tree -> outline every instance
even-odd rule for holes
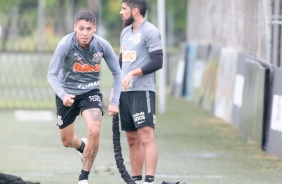
[[[1,47],[4,52],[7,48],[6,48],[9,35],[9,31],[12,21],[12,11],[13,7],[17,6],[19,2],[17,1],[19,0],[12,0],[8,1],[4,0],[0,0],[0,5],[1,3],[0,10],[0,24],[2,31],[1,29],[2,35],[0,36],[4,39],[2,39]]]
[[[109,39],[116,50],[119,45],[119,38],[122,27],[122,20],[119,14],[121,7],[121,0],[112,0],[41,0],[0,0],[0,28],[1,26],[0,48],[3,50],[11,49],[12,41],[10,37],[17,37],[18,43],[24,38],[24,39],[29,41],[29,49],[37,49],[42,50],[51,49],[55,47],[61,37],[73,30],[74,17],[80,10],[92,10],[96,12],[98,28],[97,26],[98,34]],[[186,39],[186,10],[187,0],[166,0],[166,12],[167,38],[169,46],[174,46]],[[157,0],[148,0],[148,10],[146,19],[158,26],[157,19],[158,14],[157,9]],[[37,36],[39,32],[41,35],[45,33],[46,37],[38,41]],[[43,1],[45,2],[44,6],[40,5]],[[40,11],[40,7],[44,7]],[[12,25],[14,29],[10,29]],[[44,48],[38,48],[43,46],[44,44]],[[13,16],[17,14],[20,16]],[[25,46],[23,49],[27,49]]]
[[[101,13],[102,18],[102,22],[104,25],[106,29],[104,30],[105,32],[105,36],[111,38],[111,44],[118,46],[119,44],[119,40],[120,32],[122,29],[122,21],[120,15],[119,17],[119,12],[121,8],[121,1],[113,0],[103,0],[101,1],[102,9],[102,15]]]

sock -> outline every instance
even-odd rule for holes
[[[150,184],[153,184],[154,178],[154,176],[150,175],[146,175],[145,178],[145,183],[143,184],[148,184],[146,183]]]
[[[90,172],[89,171],[81,170],[81,172],[79,176],[79,181],[84,180],[88,180],[88,176]]]
[[[85,147],[85,143],[82,141],[81,140],[81,144],[80,148],[76,149],[81,153],[83,153]]]
[[[132,178],[135,182],[137,184],[142,184],[142,175],[137,175],[139,176],[132,176]]]

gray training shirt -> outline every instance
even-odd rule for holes
[[[111,46],[107,41],[95,34],[94,33],[93,38],[88,49],[83,49],[79,46],[75,35],[75,31],[65,36],[59,43],[55,51],[51,61],[48,73],[47,78],[50,84],[57,95],[63,100],[64,96],[68,94],[80,95],[90,91],[94,89],[99,89],[100,77],[100,72],[102,57],[106,62],[108,67],[113,75],[113,95],[112,99],[110,103],[118,106],[121,89],[121,72],[117,57]]]
[[[146,21],[144,21],[136,31],[132,33],[132,25],[128,26],[129,27],[124,28],[121,34],[120,41],[121,48],[120,49],[120,53],[122,53],[122,79],[133,69],[140,68],[146,64],[152,62],[149,53],[158,50],[162,50],[162,45],[161,36],[157,28],[152,24]],[[155,77],[155,72],[149,74],[140,76],[134,76],[128,87],[128,91],[151,91],[155,92],[155,84],[156,86]]]

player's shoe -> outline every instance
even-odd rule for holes
[[[78,184],[89,184],[88,181],[89,180],[82,180],[78,181]]]
[[[84,157],[83,153],[78,152],[80,156],[80,157],[83,164],[84,158]],[[83,137],[85,138],[81,138],[80,140],[85,143],[86,146],[87,142],[87,138]],[[88,182],[87,181],[87,183],[88,183]]]

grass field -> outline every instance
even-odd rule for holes
[[[189,184],[282,184],[282,160],[260,150],[259,145],[255,142],[247,142],[238,136],[237,130],[231,125],[212,116],[198,107],[182,99],[177,99],[167,95],[167,112],[163,115],[157,114],[156,138],[159,151],[159,159],[155,184],[161,184],[163,180],[176,181],[184,181]],[[15,112],[11,110],[0,110],[0,132],[0,172],[20,176],[25,180],[38,181],[44,184],[76,184],[81,167],[81,162],[77,152],[72,149],[63,147],[60,140],[54,112],[48,118],[31,116],[29,121],[21,121],[15,118]],[[106,113],[104,117],[101,132],[100,149],[90,175],[90,184],[120,184],[124,183],[120,176],[115,164],[112,141],[111,118]],[[10,92],[9,84],[21,80],[20,76],[13,75],[14,78],[9,78],[9,83],[2,77],[0,85],[2,94],[4,89],[5,94],[0,101],[1,108],[6,99],[10,104],[15,103],[15,99],[11,97],[16,94]],[[110,75],[106,69],[106,65],[102,65],[102,73],[101,86],[105,102],[107,102],[111,80]],[[48,63],[44,63],[39,78],[25,76],[28,78],[44,80],[42,84],[49,89],[46,79],[46,74]],[[85,136],[85,126],[80,116],[75,124],[78,136]],[[129,172],[128,148],[122,132],[122,146],[125,163]],[[44,103],[48,104],[48,108],[55,109],[53,94],[47,93],[45,89],[43,94],[50,95]],[[33,107],[37,109],[40,105],[34,98],[30,98],[32,102],[37,103],[33,106],[29,103],[27,108]],[[8,70],[1,68],[2,76],[6,75]],[[14,88],[25,90],[20,84]]]
[[[258,144],[254,142],[246,142],[238,136],[237,131],[231,125],[220,120],[203,111],[198,107],[183,100],[168,97],[168,102],[167,113],[163,115],[157,115],[157,123],[156,134],[159,151],[159,159],[155,183],[160,184],[163,180],[180,181],[196,184],[278,184],[282,183],[282,160],[260,150]],[[60,141],[58,131],[55,121],[20,121],[16,120],[13,111],[0,111],[1,120],[0,127],[1,133],[0,137],[1,141],[0,150],[0,172],[21,176],[24,180],[38,181],[44,184],[67,184],[76,183],[81,165],[80,159],[76,151],[72,149],[63,147]],[[124,183],[119,174],[115,164],[112,145],[111,118],[107,115],[104,116],[102,127],[100,149],[95,162],[94,167],[90,175],[91,184],[120,184]],[[80,116],[76,124],[77,132],[78,136],[85,136],[85,128]],[[128,149],[125,143],[124,135],[122,132],[122,145],[124,158],[128,171],[130,171],[127,153]]]

